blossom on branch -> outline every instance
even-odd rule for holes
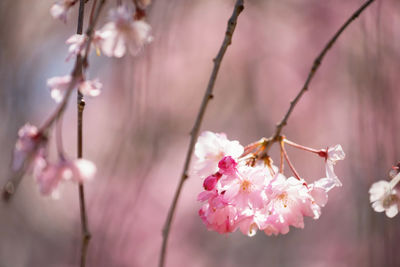
[[[71,89],[72,75],[66,75],[62,76],[53,77],[47,80],[47,85],[50,89],[51,93],[51,97],[58,103],[62,101],[64,97],[66,92]],[[101,91],[102,85],[98,79],[93,80],[84,80],[80,82],[77,86],[79,90],[83,95],[88,96],[94,97],[99,95]]]
[[[111,21],[105,24],[99,31],[102,40],[101,43],[101,49],[104,54],[109,57],[115,57],[119,58],[125,55],[127,51],[133,56],[137,55],[144,46],[152,41],[152,37],[150,33],[151,27],[149,24],[142,20],[134,20],[134,13],[125,6],[119,6],[118,8],[110,10],[109,16]]]
[[[345,154],[341,146],[339,144],[332,147],[328,147],[327,152],[325,168],[326,166],[326,174],[327,178],[328,178],[335,182],[336,186],[342,186],[342,184],[334,172],[334,166],[338,160],[342,160],[345,158]]]
[[[60,182],[69,180],[74,182],[81,183],[85,181],[91,180],[94,176],[96,172],[96,168],[94,164],[90,161],[83,159],[69,160],[61,159],[56,163],[51,163],[44,157],[40,157],[35,161],[33,171],[34,177],[39,187],[40,193],[44,195],[50,195],[54,198],[58,198],[59,194],[57,189]]]
[[[274,166],[270,157],[262,158],[262,149],[255,153],[243,154],[244,149],[238,141],[229,141],[225,134],[217,134],[210,132],[204,132],[199,137],[195,149],[196,160],[194,169],[201,178],[206,177],[203,184],[205,190],[199,194],[198,198],[203,204],[199,211],[200,217],[209,230],[213,230],[219,233],[230,233],[239,229],[244,235],[253,236],[259,229],[268,235],[288,234],[290,226],[298,228],[304,228],[304,216],[319,219],[321,213],[321,208],[325,206],[328,200],[328,193],[333,187],[338,186],[332,176],[320,179],[311,184],[307,184],[304,180],[298,177],[287,177]],[[329,165],[344,157],[343,151],[339,145],[327,150]],[[259,142],[261,149],[263,143]],[[256,143],[251,146],[257,147]]]
[[[198,141],[195,146],[195,150],[194,154],[196,158],[196,163],[194,166],[194,170],[197,175],[203,177],[213,174],[218,170],[218,165],[222,159],[226,156],[230,156],[233,160],[238,158],[242,154],[244,150],[243,146],[237,141],[231,141],[227,139],[226,135],[222,133],[218,134],[207,131],[203,133],[198,137]]]
[[[70,8],[78,1],[74,0],[60,0],[55,3],[54,3],[50,9],[50,13],[53,18],[58,19],[65,23],[67,22],[67,13],[68,15]]]
[[[19,129],[18,134],[18,139],[15,146],[14,151],[12,165],[12,169],[15,171],[21,170],[28,158],[34,158],[36,152],[42,143],[43,144],[45,142],[36,126],[32,125],[28,123]]]
[[[85,50],[88,39],[87,35],[81,34],[75,34],[68,38],[66,42],[69,46],[66,61],[68,61],[72,58],[77,56],[80,55],[84,57],[86,52]],[[93,47],[98,55],[100,55],[101,45],[101,44],[103,40],[98,30],[93,33],[93,37],[91,43],[91,47]]]

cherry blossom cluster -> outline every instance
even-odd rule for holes
[[[132,55],[136,55],[142,50],[144,46],[152,41],[150,25],[145,21],[147,8],[151,0],[135,0],[129,5],[121,5],[109,11],[108,22],[98,30],[91,31],[87,34],[74,34],[65,42],[69,45],[67,61],[75,57],[77,61],[74,69],[70,75],[54,77],[47,80],[47,85],[50,89],[50,95],[58,105],[56,109],[40,128],[27,123],[18,131],[18,138],[14,150],[12,168],[15,176],[21,176],[27,172],[31,173],[38,184],[40,192],[44,195],[58,196],[58,185],[63,181],[71,181],[82,183],[93,178],[96,172],[96,165],[87,159],[69,159],[63,150],[61,135],[61,120],[71,93],[76,89],[84,96],[96,97],[101,93],[102,83],[97,79],[90,80],[85,78],[88,66],[87,57],[92,47],[99,56],[102,52],[106,56],[120,58],[128,52]],[[66,23],[69,11],[80,1],[74,0],[59,0],[50,7],[50,13],[53,17]],[[58,159],[52,162],[48,154],[48,146],[49,132],[55,123],[56,139]],[[96,1],[94,1],[89,23],[92,23],[94,9]],[[76,67],[80,61],[81,69]],[[14,187],[8,190],[15,191]]]
[[[381,180],[372,184],[369,190],[370,197],[370,201],[372,204],[372,208],[377,212],[385,212],[387,217],[392,218],[397,215],[400,208],[400,189],[399,185],[400,179],[400,162],[395,166],[393,166],[389,174],[390,181],[385,180]]]
[[[193,167],[195,173],[203,179],[204,191],[198,195],[198,200],[204,202],[198,213],[209,230],[213,230],[219,233],[230,233],[239,229],[244,234],[251,236],[255,235],[257,230],[263,231],[268,235],[285,234],[289,232],[289,226],[304,228],[304,215],[318,220],[321,213],[321,208],[325,206],[328,200],[328,191],[337,186],[342,185],[333,170],[336,161],[344,159],[345,155],[340,145],[335,146],[320,150],[316,150],[293,143],[282,136],[278,141],[281,145],[281,163],[279,168],[273,164],[272,160],[265,152],[267,147],[272,140],[263,138],[259,141],[244,147],[237,141],[229,141],[224,133],[218,134],[207,131],[202,133],[199,137],[195,147],[196,162]],[[288,144],[316,154],[325,160],[326,176],[310,184],[300,177],[287,156],[284,144]],[[288,164],[294,173],[294,177],[286,177],[283,173],[283,157],[287,160]]]
[[[94,49],[99,56],[102,53],[109,57],[123,57],[127,51],[134,56],[138,54],[143,48],[147,44],[151,42],[153,38],[151,35],[151,27],[145,20],[145,9],[151,2],[142,0],[137,2],[137,6],[129,6],[121,5],[116,8],[109,11],[109,21],[102,27],[98,30],[94,31],[90,46],[88,46],[89,37],[85,34],[75,34],[68,38],[66,42],[69,46],[68,54],[66,59],[67,61],[79,55],[84,58],[86,55],[86,50]],[[71,75],[52,77],[46,82],[51,91],[51,95],[54,100],[58,102],[62,100],[65,93],[69,88],[72,79]],[[89,80],[83,77],[76,83],[79,90],[84,96],[99,96],[102,85],[98,79]],[[70,9],[77,1],[63,0],[54,4],[50,10],[53,17],[65,21]]]

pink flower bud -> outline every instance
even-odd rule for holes
[[[226,175],[233,174],[238,170],[236,170],[237,162],[230,156],[226,156],[219,161],[218,166],[222,174],[228,174]]]
[[[214,174],[209,176],[204,180],[203,185],[204,189],[208,191],[210,191],[214,189],[219,179],[221,178],[222,174],[218,172]]]

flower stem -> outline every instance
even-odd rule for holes
[[[318,150],[308,147],[295,143],[285,138],[283,138],[283,142],[294,147],[310,152],[314,153],[319,155],[320,154],[320,150]]]
[[[287,153],[284,147],[284,142],[282,141],[280,141],[280,147],[281,151],[283,154],[288,164],[294,175],[297,179],[301,181],[302,180],[300,176],[296,170],[291,162]]]

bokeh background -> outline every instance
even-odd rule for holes
[[[336,171],[344,186],[331,191],[329,201],[319,220],[306,219],[305,229],[293,229],[285,236],[269,237],[260,232],[252,239],[239,233],[223,235],[208,231],[197,215],[200,204],[195,200],[203,184],[199,178],[191,177],[185,184],[171,230],[168,251],[167,266],[289,266],[309,267],[330,266],[400,266],[398,243],[400,239],[400,216],[390,219],[373,211],[369,203],[368,189],[373,182],[388,178],[388,170],[400,159],[399,82],[400,58],[400,2],[395,0],[375,1],[345,32],[327,55],[309,90],[294,110],[283,133],[291,140],[304,145],[319,148],[341,143],[346,153],[346,160],[337,164]],[[95,99],[88,99],[84,116],[84,156],[98,164],[97,178],[86,186],[89,223],[93,237],[89,245],[88,266],[156,266],[161,245],[161,231],[180,176],[192,126],[212,69],[212,62],[221,44],[228,19],[233,9],[234,0],[154,0],[147,18],[153,28],[154,41],[137,57],[128,56],[121,59],[91,56],[89,74],[91,78],[99,77],[104,85],[102,95]],[[331,36],[364,1],[356,0],[282,0],[278,1],[245,0],[245,9],[239,19],[232,46],[228,50],[217,80],[214,97],[209,106],[201,129],[227,133],[229,139],[239,140],[244,145],[272,134],[275,126],[289,107],[289,102],[301,88],[314,59]],[[0,139],[2,146],[0,157],[0,181],[4,184],[10,174],[9,168],[18,130],[26,121],[39,126],[56,107],[45,84],[48,77],[69,74],[73,63],[64,61],[68,48],[64,42],[76,30],[77,8],[72,11],[66,25],[51,18],[49,10],[53,0],[1,0],[0,5]],[[31,175],[26,175],[11,203],[0,203],[0,267],[63,267],[78,266],[81,240],[77,184],[64,183],[59,201],[41,197]],[[301,175],[311,182],[324,176],[324,165],[321,159],[307,153],[289,148],[289,154]],[[64,120],[64,145],[71,158],[76,155],[76,107],[72,98]],[[117,4],[109,0],[107,10]],[[104,11],[100,25],[107,19]],[[55,156],[53,143],[50,152]],[[273,155],[279,161],[274,147]]]

